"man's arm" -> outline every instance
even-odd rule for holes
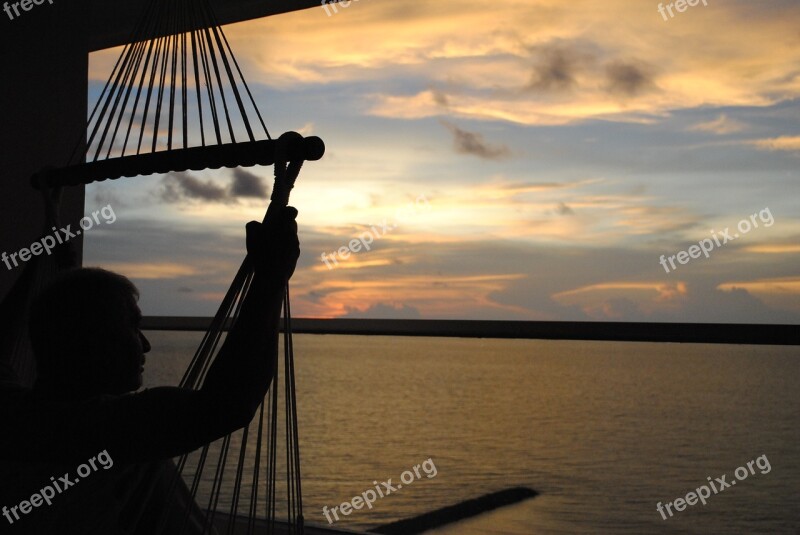
[[[112,431],[107,438],[114,443],[102,447],[120,458],[120,462],[132,462],[170,457],[190,451],[247,425],[251,420],[271,384],[278,351],[280,313],[287,282],[294,270],[299,253],[295,208],[285,208],[272,226],[248,223],[248,252],[255,266],[254,277],[236,322],[227,336],[199,391],[176,388],[156,388],[114,400],[110,404],[106,429]],[[102,441],[104,433],[100,430],[97,440]]]
[[[274,366],[278,351],[280,314],[285,292],[285,282],[277,278],[269,278],[257,272],[254,277],[238,318],[225,340],[215,361],[211,366],[200,391],[203,396],[217,403],[209,417],[216,416],[220,430],[211,432],[222,436],[249,423],[273,380]]]

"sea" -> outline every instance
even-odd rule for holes
[[[362,532],[513,486],[536,490],[536,497],[433,530],[431,534],[799,534],[800,525],[800,348],[774,346],[328,335],[294,335],[294,345],[304,522]],[[146,333],[152,344],[145,374],[145,387],[177,385],[203,333],[156,331]],[[395,491],[330,523],[323,513],[391,479]],[[705,501],[675,509],[674,501],[714,482],[715,491]],[[230,494],[233,477],[223,483]],[[728,486],[715,482],[723,476]]]

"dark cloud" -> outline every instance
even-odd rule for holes
[[[93,196],[94,204],[99,208],[107,205],[111,205],[114,207],[126,207],[127,203],[123,202],[119,197],[115,195],[107,188],[101,185],[93,185],[94,191],[94,198]],[[87,202],[87,208],[91,208],[90,203]]]
[[[238,197],[250,197],[263,198],[267,197],[267,190],[260,176],[258,176],[242,168],[235,168],[233,171],[233,181],[230,190],[231,196]]]
[[[605,90],[612,95],[628,98],[640,95],[656,87],[651,72],[646,64],[632,60],[615,60],[604,64],[598,59],[604,55],[603,51],[592,49],[588,43],[576,42],[555,42],[531,49],[534,65],[530,80],[525,89],[529,91],[552,92],[566,92],[576,88],[581,74],[593,77],[598,74],[605,79]]]
[[[755,296],[743,289],[721,290],[704,282],[688,283],[687,293],[681,298],[679,308],[673,311],[659,310],[648,312],[632,300],[624,298],[608,298],[597,304],[582,307],[592,320],[611,321],[644,321],[660,323],[680,322],[695,323],[713,322],[750,324],[757,323],[790,324],[797,323],[800,318],[795,312],[771,308]]]
[[[574,214],[574,211],[566,204],[562,202],[560,202],[557,207],[557,213],[560,215],[570,215]]]
[[[210,180],[203,181],[187,173],[170,173],[165,176],[162,184],[163,188],[159,195],[164,202],[177,202],[183,199],[193,199],[209,201],[225,201],[227,197],[226,189]]]
[[[436,89],[431,89],[432,94],[434,101],[438,104],[442,106],[448,106],[449,102],[447,95],[443,91]]]
[[[722,323],[740,323],[745,324],[760,323],[783,324],[797,324],[800,320],[800,315],[796,312],[774,308],[768,305],[741,287],[730,290],[724,290],[717,288],[715,283],[707,280],[686,283],[688,287],[687,297],[678,311],[672,313],[664,311],[655,312],[647,317],[647,321],[668,322],[673,322],[677,321],[695,323],[712,321]],[[641,321],[632,318],[630,321]]]
[[[617,61],[607,65],[605,69],[605,73],[607,80],[607,89],[609,93],[619,96],[626,97],[634,97],[654,87],[654,84],[649,75],[645,72],[643,68],[632,64]]]
[[[240,168],[235,168],[231,181],[227,187],[212,180],[202,180],[188,173],[168,173],[164,178],[160,188],[157,192],[157,196],[162,202],[175,203],[185,200],[193,200],[231,203],[240,198],[265,198],[269,195],[261,178],[250,172]]]
[[[580,58],[570,49],[558,47],[544,48],[538,52],[538,62],[534,67],[530,82],[526,88],[533,90],[548,91],[570,90],[575,84],[575,71]]]
[[[469,154],[486,159],[499,159],[507,157],[511,155],[510,149],[504,145],[493,145],[486,142],[481,134],[471,132],[461,129],[455,125],[445,121],[441,122],[453,135],[455,152],[465,154]]]

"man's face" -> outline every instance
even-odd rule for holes
[[[108,394],[122,394],[137,390],[141,387],[145,361],[145,355],[152,348],[140,329],[142,314],[133,296],[130,296],[117,328],[111,329],[107,337],[109,365],[108,374]]]

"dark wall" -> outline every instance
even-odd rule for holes
[[[87,95],[88,59],[85,40],[86,12],[79,8],[80,3],[72,0],[54,0],[53,5],[46,1],[11,21],[5,12],[0,11],[0,210],[3,219],[0,228],[0,252],[12,253],[29,246],[43,230],[44,218],[42,196],[29,185],[29,175],[46,165],[65,165],[76,142],[82,138],[87,111]],[[83,187],[66,190],[62,204],[62,221],[80,219],[83,214]],[[21,266],[10,270],[0,262],[0,296],[4,296],[22,270]],[[76,240],[76,246],[80,251],[80,242]]]

